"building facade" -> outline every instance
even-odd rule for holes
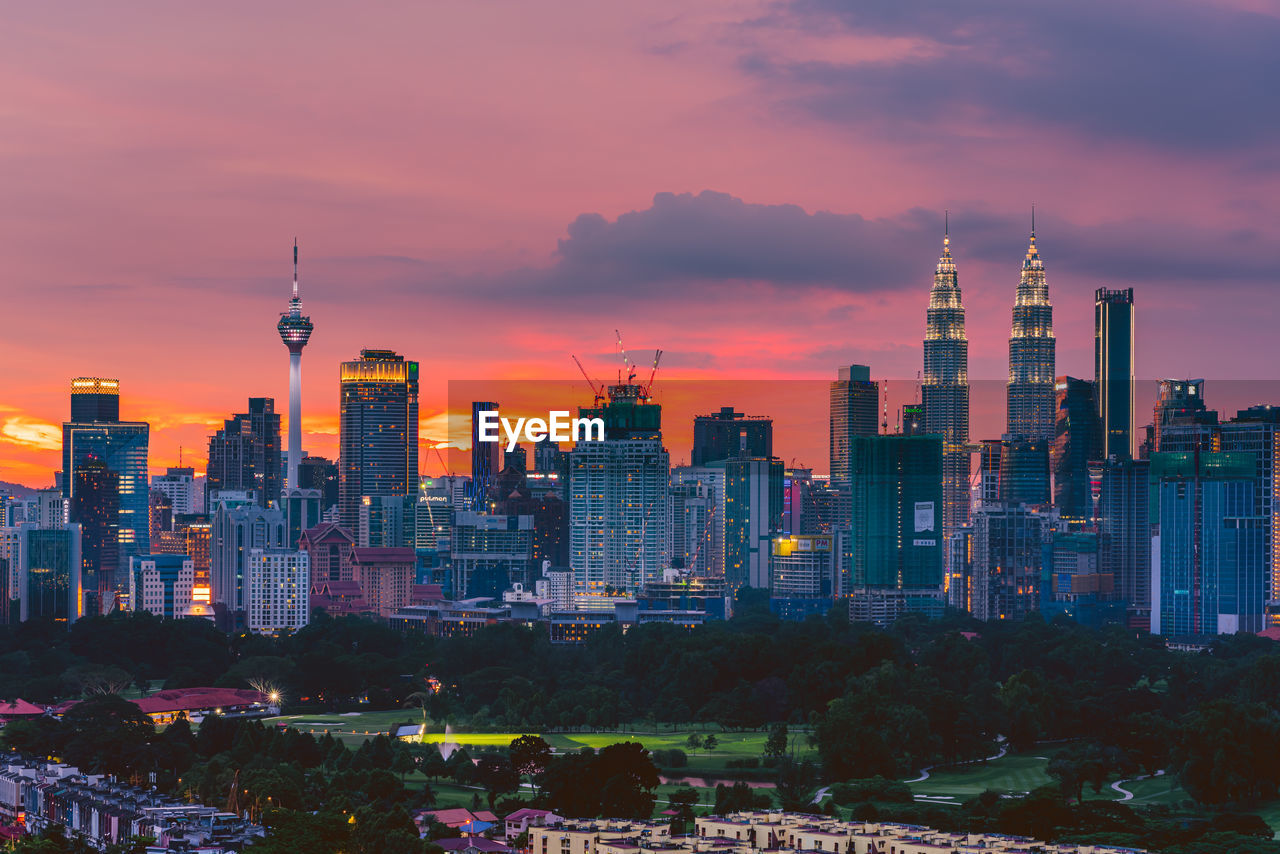
[[[358,360],[342,363],[340,371],[339,484],[339,520],[344,527],[358,534],[360,502],[365,495],[416,496],[418,477],[418,364],[388,350],[364,349]]]
[[[1102,443],[1101,460],[1112,456],[1122,460],[1133,457],[1135,432],[1134,381],[1134,289],[1115,290],[1097,289],[1095,297],[1095,384]]]
[[[280,416],[275,412],[273,398],[248,398],[248,412],[233,415],[209,440],[208,461],[205,486],[207,496],[219,491],[236,491],[253,492],[258,504],[264,508],[280,501],[281,488]]]
[[[1053,314],[1043,262],[1038,252],[1033,219],[1029,248],[1024,259],[1012,313],[1012,328],[1009,343],[1009,377],[1007,389],[1007,433],[1019,438],[1046,443],[1053,441],[1055,433],[1055,342],[1053,326]]]
[[[924,365],[921,391],[924,410],[924,432],[943,437],[943,502],[940,516],[944,532],[967,523],[969,511],[969,414],[968,345],[965,327],[965,312],[948,234],[944,239],[943,253],[937,264],[930,296],[924,345]]]
[[[290,549],[266,548],[250,549],[247,559],[246,625],[250,632],[268,634],[298,630],[307,625],[309,618],[310,573],[307,553]]]

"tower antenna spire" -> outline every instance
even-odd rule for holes
[[[299,299],[298,278],[298,244],[296,236],[293,247],[293,286],[292,295],[294,300]]]
[[[1034,202],[1031,207],[1031,235],[1034,239],[1036,229],[1035,228],[1035,207]]]

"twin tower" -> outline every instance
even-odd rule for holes
[[[944,491],[943,526],[948,529],[967,523],[969,512],[969,406],[968,351],[963,304],[954,260],[951,253],[948,227],[944,233],[943,253],[937,264],[929,302],[923,353],[922,397],[925,432],[944,436]],[[1030,243],[1023,264],[1012,313],[1007,394],[1007,433],[1027,439],[1053,441],[1055,430],[1055,343],[1050,302],[1043,262],[1037,251],[1033,213]]]

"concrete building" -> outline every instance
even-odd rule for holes
[[[197,617],[213,620],[214,616],[211,601],[211,592],[207,583],[198,584],[193,560],[185,555],[151,554],[134,556],[130,565],[128,596],[129,609],[138,612],[145,611],[160,617],[171,619]]]
[[[410,591],[415,581],[416,553],[412,548],[356,547],[352,554],[352,571],[354,579],[359,585],[371,612],[384,619],[409,603]]]
[[[255,548],[250,550],[247,559],[247,628],[253,633],[270,634],[297,630],[308,624],[309,616],[310,575],[307,552],[276,548]]]

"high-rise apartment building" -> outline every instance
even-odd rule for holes
[[[310,577],[307,552],[288,549],[254,548],[246,556],[247,595],[246,600],[246,625],[249,631],[262,634],[298,631],[309,623],[309,605]]]
[[[1007,391],[1007,433],[1013,436],[1046,443],[1053,440],[1055,433],[1055,341],[1053,327],[1053,309],[1050,301],[1043,262],[1037,250],[1033,215],[1030,243],[1023,265],[1012,312],[1012,329],[1009,341],[1009,377]]]
[[[164,475],[156,475],[151,478],[151,489],[162,493],[168,497],[174,515],[188,515],[196,513],[195,468],[185,467],[169,467]]]
[[[274,411],[274,400],[270,398],[248,398],[248,412],[235,414],[210,438],[206,484],[207,496],[222,491],[253,492],[259,506],[266,507],[279,503],[281,492],[280,416]]]
[[[969,512],[969,415],[968,344],[965,329],[965,314],[948,232],[944,239],[943,253],[937,264],[930,296],[924,345],[924,367],[921,391],[924,410],[924,433],[943,437],[943,503],[941,509],[941,522],[944,532],[967,523]]]
[[[76,473],[91,458],[100,462],[117,477],[117,493],[115,500],[118,516],[116,532],[119,555],[118,566],[127,566],[131,555],[149,552],[149,488],[148,465],[149,425],[144,422],[119,422],[118,381],[98,378],[81,378],[71,381],[71,404],[72,420],[63,424],[62,464],[62,497],[70,502],[74,500],[78,482],[84,482]],[[82,501],[81,512],[90,512]]]
[[[669,553],[673,567],[678,563],[688,572],[703,575],[723,576],[725,572],[725,509],[726,475],[725,462],[708,466],[672,468],[670,473],[671,493],[669,514],[671,529]]]
[[[225,608],[234,623],[238,618],[234,615],[247,611],[249,599],[249,557],[253,550],[288,550],[286,518],[279,508],[265,509],[250,501],[234,502],[224,501],[217,504],[212,515],[212,527],[210,549],[210,569],[213,601]]]
[[[851,448],[854,437],[876,435],[878,431],[879,384],[870,379],[870,367],[862,365],[839,367],[836,381],[830,382],[829,395],[830,416],[829,425],[829,444],[830,482],[836,488],[847,486],[850,480]]]
[[[1095,300],[1095,386],[1102,441],[1101,460],[1114,456],[1118,459],[1132,458],[1135,432],[1134,386],[1134,289],[1115,290],[1097,289]]]
[[[609,386],[607,400],[597,407],[580,409],[580,417],[604,422],[604,438],[578,441],[570,454],[569,512],[570,562],[579,588],[637,590],[646,582],[660,580],[669,563],[666,553],[670,463],[668,451],[662,445],[660,405],[650,402],[643,386],[627,383]]]
[[[365,495],[415,496],[418,488],[418,364],[392,351],[364,349],[358,360],[342,363],[340,371],[340,398],[339,517],[342,525],[353,531],[358,531],[360,502]]]

